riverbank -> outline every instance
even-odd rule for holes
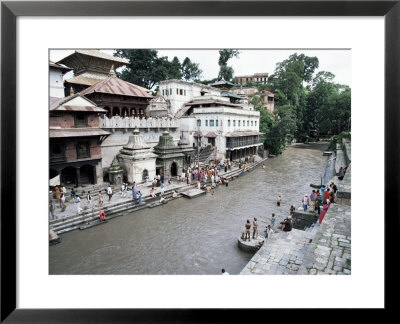
[[[335,175],[331,180],[338,186],[337,202],[330,206],[321,224],[314,222],[303,230],[293,228],[290,232],[280,231],[267,238],[264,244],[256,253],[240,273],[241,275],[262,274],[285,274],[314,275],[318,274],[345,275],[351,275],[351,166],[349,166],[343,180],[339,180]],[[351,155],[351,142],[345,141],[337,147],[337,151],[345,151],[347,155],[340,158],[335,165],[340,165],[344,163],[350,163]],[[343,154],[339,152],[339,156]]]
[[[137,204],[137,200],[133,202],[131,191],[127,192],[125,197],[122,196],[120,191],[115,191],[110,201],[107,195],[103,195],[103,207],[100,208],[97,194],[92,195],[93,200],[91,206],[87,205],[85,197],[81,197],[81,207],[84,210],[78,215],[76,206],[72,201],[68,203],[65,211],[62,211],[59,205],[53,213],[53,218],[49,220],[50,227],[57,235],[78,229],[83,225],[90,223],[99,219],[99,210],[103,209],[108,220],[117,217],[121,216],[126,212],[135,212],[149,207],[160,206],[164,206],[155,203],[160,201],[161,188],[156,186],[156,196],[153,198],[150,193],[151,187],[141,183],[136,189],[142,193],[142,205]],[[189,184],[175,180],[173,180],[170,185],[166,180],[164,193],[163,197],[168,201],[174,199],[178,199],[182,197],[182,193],[189,190],[197,187],[197,183]],[[241,170],[235,164],[230,171],[224,172],[223,170],[219,173],[221,177],[225,177],[230,182],[241,176]],[[247,163],[247,169],[244,175],[251,171],[269,158],[256,157],[255,163]],[[178,192],[177,198],[171,198],[174,191]],[[211,186],[211,181],[207,180],[206,185]],[[219,186],[225,186],[223,183]]]

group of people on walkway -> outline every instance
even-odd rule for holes
[[[320,225],[331,203],[335,203],[337,188],[336,184],[332,181],[329,186],[324,184],[320,189],[313,190],[309,197],[308,194],[305,194],[302,199],[302,208],[305,212],[308,210],[315,213],[318,213],[319,217],[319,223]]]

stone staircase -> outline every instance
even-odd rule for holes
[[[62,233],[77,229],[81,226],[97,219],[99,220],[98,207],[90,210],[86,209],[80,214],[62,218],[54,219],[50,220],[50,228],[57,234],[62,234]],[[103,209],[106,215],[107,220],[120,216],[125,212],[130,211],[137,211],[149,207],[151,203],[161,200],[158,194],[156,197],[144,197],[141,205],[139,205],[132,200],[124,201],[107,206],[103,206]],[[173,199],[172,196],[174,189],[165,192],[163,196],[167,201]],[[178,193],[178,197],[182,196]]]
[[[295,229],[289,232],[285,232],[281,231],[272,235],[271,237],[267,238],[264,244],[240,273],[241,275],[264,274],[297,274],[303,262],[304,258],[319,227],[314,225],[314,224],[304,231]]]
[[[212,150],[210,146],[206,146],[205,148],[201,149],[198,159],[201,164],[206,164],[207,159],[209,161],[210,156],[211,156],[214,151]]]

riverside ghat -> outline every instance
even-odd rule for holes
[[[174,182],[166,186],[165,195],[171,195],[167,204],[157,208],[148,208],[155,200],[148,196],[145,186],[139,188],[143,193],[143,205],[134,205],[131,198],[123,198],[116,192],[110,204],[105,197],[105,207],[108,223],[90,228],[83,232],[74,230],[96,218],[96,212],[86,210],[84,215],[72,215],[50,221],[54,232],[60,235],[61,243],[50,247],[50,273],[56,274],[219,274],[222,267],[232,274],[239,274],[252,260],[253,255],[238,248],[238,236],[243,232],[246,219],[256,217],[259,221],[259,231],[262,232],[265,225],[270,222],[271,212],[276,214],[278,223],[288,215],[290,204],[300,205],[301,193],[309,192],[311,183],[318,183],[326,163],[323,152],[327,147],[326,143],[292,145],[282,155],[266,160],[260,158],[252,164],[248,164],[248,171],[242,177],[236,165],[226,176],[229,180],[229,186],[222,185],[216,188],[214,193],[201,190],[202,194],[195,199],[187,199],[196,185],[188,185]],[[276,199],[280,194],[282,198],[281,208],[276,206]],[[178,191],[178,198],[172,198],[173,191]],[[266,167],[265,171],[260,167],[263,163]],[[305,171],[304,164],[310,165]]]

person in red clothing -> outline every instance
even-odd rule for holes
[[[323,206],[320,216],[319,221],[319,223],[320,225],[329,207],[329,205],[324,199]]]
[[[327,198],[328,200],[330,196],[329,188],[324,191],[323,201],[326,202]]]
[[[106,219],[105,213],[103,209],[102,208],[99,212],[100,221],[105,221]]]

